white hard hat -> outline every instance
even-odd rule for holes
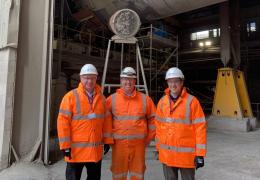
[[[131,67],[125,67],[122,71],[120,75],[121,79],[123,77],[132,78],[136,78],[137,76],[136,75],[136,71]]]
[[[80,75],[93,74],[98,75],[98,74],[97,70],[95,66],[91,64],[86,64],[81,68]]]
[[[173,68],[168,69],[167,74],[166,72],[165,80],[172,78],[179,78],[184,79],[184,76],[182,72],[179,68],[175,67],[171,67]]]

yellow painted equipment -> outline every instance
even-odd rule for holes
[[[217,79],[215,95],[213,104],[212,115],[217,116],[221,116],[235,118],[239,118],[239,119],[247,117],[253,117],[251,106],[245,81],[243,72],[238,70],[235,70],[231,68],[222,68],[218,70],[218,75]]]

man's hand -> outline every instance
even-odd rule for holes
[[[104,155],[107,154],[108,150],[109,152],[110,146],[109,144],[104,144]]]
[[[69,158],[70,161],[71,157],[71,149],[69,148],[67,149],[63,149],[62,151],[64,156]]]
[[[196,169],[200,168],[204,166],[204,157],[202,156],[196,156],[194,160],[195,165]]]

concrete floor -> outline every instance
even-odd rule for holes
[[[209,131],[208,136],[208,153],[205,162],[205,167],[200,169],[196,173],[196,179],[203,180],[260,180],[260,140],[260,129],[249,133],[227,132],[219,132],[212,130]],[[47,167],[45,167],[40,163],[26,163],[24,162],[16,164],[0,173],[0,180],[26,180],[30,179],[45,180],[64,180],[65,163],[61,160],[55,164]],[[150,180],[164,180],[161,164],[157,160],[149,159],[146,162],[147,170],[145,174],[145,179]],[[110,160],[104,160],[102,170],[102,180],[111,180],[111,173],[109,169],[110,164]],[[86,174],[84,170],[82,179],[85,179]]]

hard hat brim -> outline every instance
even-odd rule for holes
[[[136,79],[137,77],[134,75],[131,76],[127,75],[120,75],[120,78],[125,78],[123,77],[128,78],[132,78]]]
[[[98,75],[98,73],[93,73],[95,72],[91,73],[81,73],[78,75]]]
[[[165,77],[165,81],[166,80],[174,78],[179,78],[183,80],[184,79],[183,75],[182,77],[178,76],[171,76],[169,77]]]

